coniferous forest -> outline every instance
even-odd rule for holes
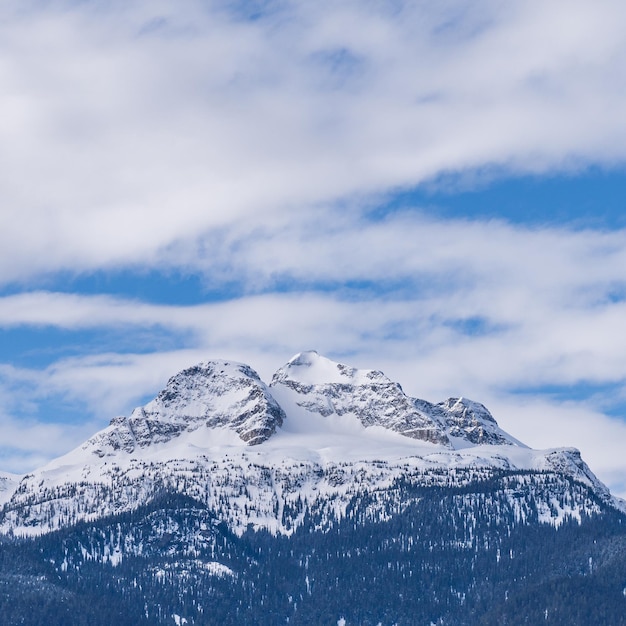
[[[399,481],[390,492],[387,508],[380,509],[381,496],[366,492],[356,495],[342,519],[330,520],[312,511],[290,536],[249,529],[240,536],[231,533],[211,510],[189,497],[164,491],[148,505],[129,512],[33,538],[3,537],[0,546],[0,612],[3,624],[97,625],[128,624],[240,624],[264,626],[279,624],[320,624],[375,625],[626,624],[626,517],[603,504],[601,514],[564,519],[552,524],[540,521],[532,490],[505,491],[498,476],[460,488],[422,487]],[[588,489],[572,481],[572,493]]]

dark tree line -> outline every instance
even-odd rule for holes
[[[334,624],[342,617],[348,625],[397,625],[596,624],[626,625],[626,519],[600,502],[582,485],[540,474],[513,475],[505,472],[462,488],[422,487],[409,480],[400,480],[386,492],[356,494],[342,519],[329,525],[322,512],[308,512],[303,523],[289,536],[249,530],[239,537],[217,521],[216,514],[197,501],[165,490],[146,507],[28,540],[4,538],[0,544],[0,620],[2,624],[98,625],[129,624],[175,624],[174,615],[187,620],[188,625],[239,624],[260,626]],[[564,518],[558,526],[538,523],[541,515],[551,514],[546,502],[561,506],[577,501],[594,502],[602,512],[577,519]]]

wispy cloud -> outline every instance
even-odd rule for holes
[[[270,220],[279,214],[314,212],[319,204],[413,185],[444,172],[493,167],[535,172],[624,159],[624,85],[626,11],[620,2],[484,3],[470,11],[461,3],[396,2],[387,6],[358,2],[275,3],[255,5],[254,16],[221,2],[134,1],[123,3],[4,3],[2,10],[3,97],[0,101],[0,186],[4,194],[0,233],[0,281],[13,281],[62,269],[74,272],[121,265],[154,266],[173,248],[215,228],[261,215]]]
[[[288,238],[281,228],[244,239],[238,254],[214,249],[213,263],[237,276],[254,292],[228,300],[191,306],[153,304],[111,296],[93,296],[51,292],[22,293],[0,298],[0,327],[59,327],[72,331],[160,327],[181,337],[177,349],[139,354],[110,351],[55,360],[42,370],[12,370],[11,377],[30,381],[29,397],[55,394],[78,400],[100,419],[131,409],[132,403],[159,389],[170,374],[195,361],[216,357],[237,359],[254,365],[266,380],[293,353],[311,347],[359,366],[381,368],[412,394],[436,401],[452,395],[466,395],[490,404],[512,433],[534,445],[578,444],[590,462],[603,455],[601,441],[608,432],[618,442],[624,423],[602,414],[623,404],[622,387],[626,379],[625,284],[621,269],[626,248],[626,234],[562,228],[523,228],[496,221],[438,220],[400,213],[374,225],[345,219],[332,225],[290,224]],[[592,390],[576,402],[553,395],[552,387],[603,386],[603,398],[593,397]],[[607,474],[617,473],[622,461],[618,454],[600,462]],[[352,282],[369,280],[369,286],[349,287]],[[289,278],[289,290],[277,290]],[[587,437],[588,429],[602,435]]]
[[[340,352],[362,343],[364,337],[392,345],[409,341],[413,351],[426,352],[454,350],[457,355],[479,349],[485,361],[494,363],[487,377],[503,384],[616,380],[623,376],[625,293],[626,233],[513,227],[505,223],[458,220],[437,221],[413,215],[398,215],[374,224],[346,219],[316,226],[309,221],[290,223],[286,229],[266,227],[221,246],[217,244],[206,257],[196,256],[198,267],[214,279],[241,281],[241,298],[193,306],[161,305],[109,296],[91,296],[54,292],[26,292],[0,298],[0,327],[50,326],[68,329],[157,326],[183,334],[203,346],[259,345],[273,342],[287,350],[292,340],[311,345],[329,336],[321,343]],[[502,351],[516,354],[510,365],[503,365]]]
[[[54,456],[60,456],[76,445],[83,441],[94,432],[95,422],[91,422],[79,424],[48,424],[35,421],[18,420],[14,418],[0,415],[0,427],[3,433],[0,448],[0,462],[3,470],[19,473],[25,473],[48,462]]]

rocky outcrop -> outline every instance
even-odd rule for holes
[[[109,427],[86,442],[84,448],[90,448],[99,456],[111,455],[120,450],[131,453],[136,447],[143,448],[154,444],[165,443],[185,432],[203,427],[208,429],[225,428],[235,431],[244,442],[250,445],[260,444],[271,436],[282,423],[285,415],[255,371],[247,365],[225,361],[208,361],[183,370],[171,378],[164,389],[149,403],[134,410],[129,417],[117,417],[112,420]]]
[[[274,375],[269,387],[273,391],[281,387],[289,390],[291,401],[301,408],[326,417],[334,414],[338,416],[352,415],[365,427],[379,426],[418,440],[449,446],[449,440],[439,423],[426,413],[417,409],[411,398],[405,395],[400,385],[388,379],[382,372],[375,370],[359,370],[327,359],[312,351],[298,354]]]

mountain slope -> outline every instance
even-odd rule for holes
[[[537,502],[552,500],[565,506],[594,496],[589,488],[560,476],[526,475],[523,483],[517,475],[506,473],[461,487],[425,487],[400,479],[383,492],[364,492],[354,500],[345,517],[321,529],[317,513],[311,511],[290,536],[250,530],[237,537],[203,503],[168,491],[132,511],[82,523],[31,539],[0,539],[0,612],[3,624],[122,625],[139,623],[196,626],[207,625],[344,624],[348,626],[437,624],[441,626],[540,623],[574,626],[593,624],[625,624],[626,518],[613,509],[576,519],[564,517],[559,526],[542,523]],[[379,497],[388,500],[382,511]]]

